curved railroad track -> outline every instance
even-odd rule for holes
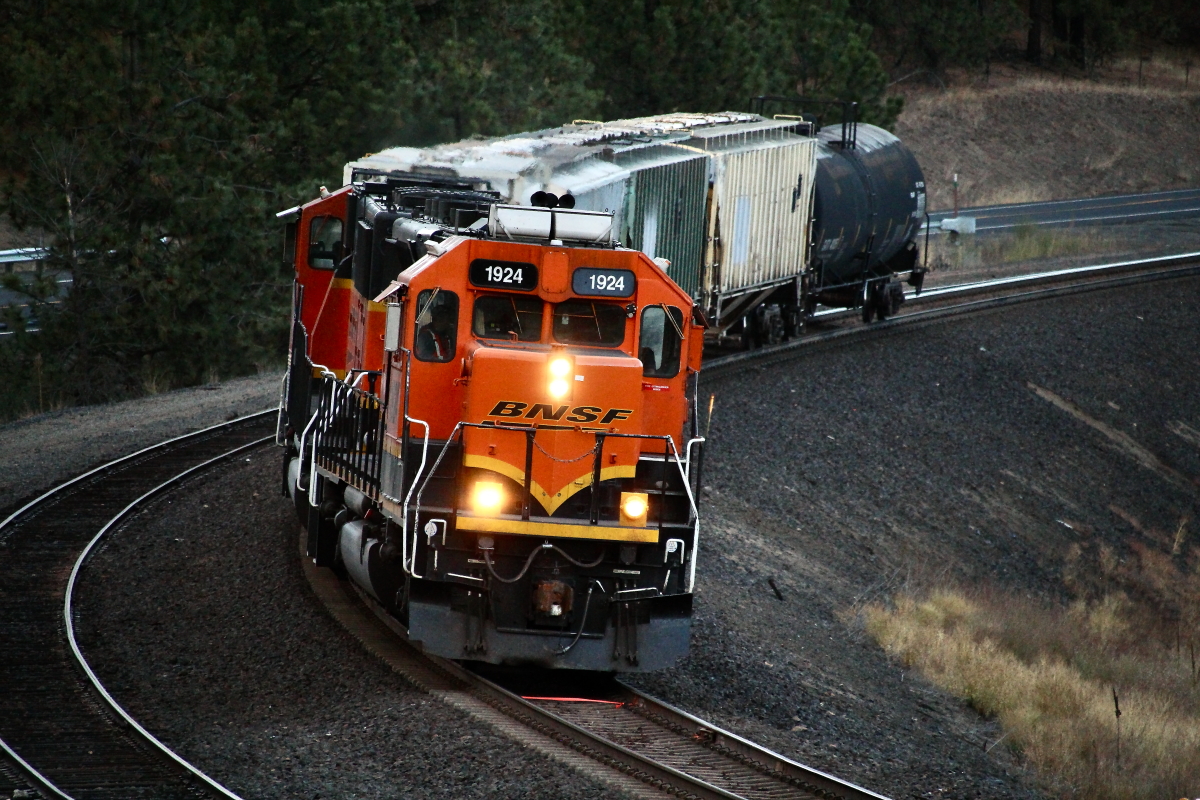
[[[812,797],[863,800],[880,795],[791,760],[616,681],[581,681],[538,674],[532,687],[520,673],[489,679],[449,661],[424,655],[401,639],[381,630],[384,624],[403,637],[403,630],[380,608],[349,583],[305,561],[307,578],[324,604],[356,637],[410,681],[521,739],[517,728],[536,731],[561,745],[560,760],[580,755],[625,778],[617,783],[632,792],[692,798],[757,798]],[[1071,269],[936,289],[921,296],[923,307],[870,326],[855,325],[812,333],[780,345],[705,360],[704,376],[718,376],[792,357],[802,348],[833,340],[871,336],[903,327],[1033,300],[1200,274],[1200,252]],[[824,317],[847,317],[856,312],[833,312]],[[556,692],[547,690],[547,682],[558,684]]]
[[[903,310],[887,320],[866,325],[856,320],[860,311],[838,309],[819,312],[815,319],[821,327],[781,344],[706,358],[701,378],[713,378],[789,358],[800,349],[837,339],[860,338],[948,318],[1037,300],[1200,274],[1200,251],[1174,255],[1132,260],[1035,273],[965,284],[931,288],[918,295],[908,291]]]
[[[303,558],[305,574],[318,597],[334,617],[376,655],[412,683],[503,732],[635,796],[686,798],[690,800],[761,800],[821,798],[825,800],[883,800],[883,796],[787,758],[608,677],[512,673],[506,676],[477,674],[454,662],[422,653],[406,640],[400,626],[369,598],[328,569],[313,566],[310,559]]]
[[[6,639],[0,654],[0,746],[32,784],[49,797],[87,799],[237,797],[170,751],[127,715],[95,677],[75,642],[70,601],[75,579],[92,548],[143,502],[219,460],[270,440],[274,412],[263,413],[170,440],[97,468],[41,496],[0,523],[0,602]],[[563,692],[532,691],[516,677],[485,678],[448,661],[424,656],[384,627],[393,623],[332,573],[304,560],[307,578],[330,612],[370,649],[415,684],[512,736],[639,796],[706,798],[880,798],[877,794],[788,759],[614,680],[567,685]],[[858,325],[813,332],[792,342],[707,360],[704,375],[715,377],[791,357],[795,350],[829,340],[864,336],[1015,303],[1200,273],[1200,252],[1178,256],[1080,268],[930,290],[919,299],[921,307],[868,327]],[[831,321],[854,313],[831,312],[820,316]]]
[[[169,440],[98,467],[41,495],[0,522],[0,617],[5,643],[0,649],[0,747],[25,779],[44,796],[72,800],[174,800],[178,798],[237,797],[172,752],[129,716],[101,685],[77,645],[71,603],[77,574],[98,542],[151,498],[216,463],[272,439],[276,413],[271,410]]]

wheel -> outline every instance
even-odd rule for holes
[[[878,320],[883,321],[894,314],[895,310],[893,298],[888,286],[885,285],[882,291],[876,293],[875,301]]]
[[[786,332],[784,316],[779,306],[775,305],[761,309],[762,319],[758,329],[762,332],[763,345],[776,345],[782,343],[786,337]]]
[[[741,344],[741,349],[745,351],[753,349],[757,346],[757,337],[754,328],[755,314],[751,314],[744,316],[742,321]]]
[[[805,317],[800,308],[793,305],[784,308],[783,312],[784,330],[784,341],[793,339],[799,336],[804,332],[805,322]]]

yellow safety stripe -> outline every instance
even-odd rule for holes
[[[651,528],[619,527],[608,525],[593,525],[470,517],[459,515],[457,519],[457,529],[461,531],[472,531],[492,533],[546,537],[559,537],[585,539],[653,543],[658,542],[658,530]]]

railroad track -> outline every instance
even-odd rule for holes
[[[20,775],[44,796],[64,800],[169,800],[208,797],[237,798],[166,747],[127,714],[94,675],[76,641],[72,598],[78,572],[99,541],[155,496],[224,459],[273,439],[274,409],[172,439],[98,467],[38,497],[0,522],[0,629],[4,633],[0,656],[0,748]]]
[[[348,583],[306,561],[306,576],[331,613],[369,648],[416,684],[529,744],[528,731],[536,731],[561,746],[547,752],[580,768],[580,756],[621,777],[616,783],[634,794],[696,798],[880,798],[877,794],[784,757],[616,681],[582,681],[576,676],[537,675],[533,685],[519,673],[478,675],[455,663],[423,655],[402,639],[403,631],[381,608]],[[1176,256],[1085,267],[938,289],[924,294],[921,301],[934,307],[911,311],[870,327],[859,325],[809,334],[791,343],[706,360],[704,375],[723,374],[791,357],[801,348],[841,338],[868,336],[902,327],[1036,299],[1200,274],[1200,252]]]
[[[0,746],[43,795],[76,799],[237,797],[165,747],[119,707],[92,672],[75,641],[70,603],[76,575],[96,543],[144,502],[217,461],[267,441],[274,412],[264,413],[165,442],[91,471],[28,504],[0,524],[0,610],[6,645],[0,652]],[[429,657],[393,634],[394,621],[332,573],[303,560],[308,580],[331,613],[368,647],[410,681],[502,731],[637,796],[703,798],[881,798],[877,794],[791,760],[611,679],[535,690],[514,676],[474,674],[456,663]],[[794,342],[707,360],[704,373],[709,377],[788,358],[798,349],[838,338],[868,335],[965,313],[1064,294],[1200,274],[1200,252],[1177,256],[1074,269],[931,290],[918,301],[935,307],[909,311],[880,324],[814,332]],[[834,312],[821,316],[829,320],[850,314]]]
[[[855,309],[837,309],[818,312],[815,327],[826,326],[784,343],[705,359],[702,377],[712,378],[790,358],[803,349],[822,343],[849,337],[861,338],[970,313],[1088,291],[1093,291],[1200,274],[1200,251],[1057,270],[928,289],[917,295],[910,291],[900,312],[887,320],[866,325],[855,321],[861,312]],[[850,324],[836,327],[843,320]]]
[[[794,761],[606,676],[522,672],[478,674],[455,662],[424,654],[404,638],[404,631],[380,606],[328,569],[315,567],[303,554],[303,537],[300,546],[306,575],[312,588],[332,615],[365,646],[412,683],[508,735],[635,796],[687,798],[691,800],[775,800],[785,798],[835,800],[885,800],[881,795]]]

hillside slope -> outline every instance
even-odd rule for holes
[[[959,173],[961,207],[1184,188],[1200,184],[1200,154],[1196,131],[1200,129],[1200,93],[1038,79],[990,89],[959,88],[910,96],[894,130],[912,149],[926,173],[931,211],[953,207],[952,175]]]

